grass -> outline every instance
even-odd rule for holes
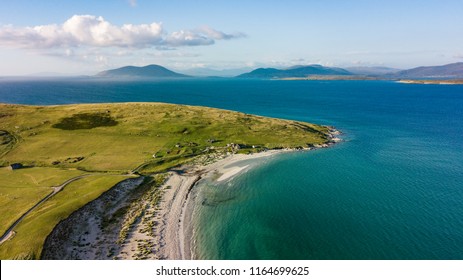
[[[60,192],[37,208],[36,210],[32,212],[19,224],[15,230],[16,234],[12,239],[5,242],[0,246],[0,259],[36,259],[40,257],[41,252],[45,239],[59,221],[67,218],[70,214],[96,198],[126,177],[119,176],[97,175],[81,179],[70,184]]]
[[[62,118],[59,122],[51,126],[54,128],[65,130],[92,129],[93,128],[107,126],[114,126],[118,124],[107,112],[102,113],[83,113],[75,114],[69,117]]]
[[[10,133],[8,131],[0,130],[0,157],[7,153],[8,151],[14,147],[17,141],[17,139]],[[1,120],[1,116],[0,114],[0,118]]]
[[[0,128],[20,140],[0,159],[0,165],[4,166],[16,162],[38,166],[52,166],[52,163],[58,163],[56,167],[77,168],[90,171],[104,171],[127,172],[142,164],[174,161],[201,153],[208,146],[223,147],[228,143],[237,143],[247,146],[257,145],[269,148],[305,146],[309,143],[322,143],[326,141],[325,127],[305,123],[254,116],[236,112],[220,110],[209,108],[155,103],[127,103],[123,104],[92,104],[42,107],[13,105],[0,105],[0,110],[5,113]],[[65,160],[82,156],[83,160],[73,163]]]
[[[158,204],[161,198],[162,193],[160,189],[161,185],[165,182],[166,178],[165,174],[157,174],[147,182],[145,182],[134,192],[138,192],[139,194],[134,194],[135,198],[130,204],[127,208],[122,221],[121,229],[117,243],[122,244],[126,240],[130,230],[137,221],[143,217],[146,212],[148,208],[154,206]]]
[[[78,170],[66,170],[46,167],[44,168],[27,168],[13,171],[6,168],[0,168],[0,207],[1,211],[0,222],[0,232],[3,234],[10,225],[37,202],[48,194],[52,192],[52,186],[56,186],[73,177],[83,174],[83,172]]]
[[[73,182],[62,191],[33,211],[15,228],[16,237],[0,245],[0,258],[38,258],[44,240],[58,222],[74,211],[95,198],[122,179],[114,174],[127,174],[134,170],[141,174],[160,172],[193,160],[200,155],[231,152],[248,153],[265,149],[305,147],[309,144],[326,143],[328,129],[314,124],[256,116],[237,112],[209,108],[159,103],[123,103],[119,104],[90,104],[55,106],[31,106],[0,104],[0,167],[17,163],[34,167],[11,171],[0,168],[0,226],[1,234],[18,217],[52,190],[51,186],[56,185],[80,174],[100,174]],[[240,144],[239,151],[226,146],[230,143]]]

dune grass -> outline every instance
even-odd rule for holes
[[[89,104],[54,106],[31,106],[0,104],[0,167],[0,198],[0,235],[11,225],[14,220],[51,191],[51,187],[81,174],[95,174],[73,183],[29,214],[15,229],[16,237],[0,245],[0,258],[38,258],[44,240],[56,224],[77,209],[100,195],[123,178],[114,174],[129,174],[135,171],[142,174],[165,171],[170,168],[187,162],[202,154],[234,152],[247,153],[265,149],[305,147],[309,144],[326,143],[328,129],[322,126],[301,122],[262,117],[236,112],[210,108],[158,103],[122,103],[118,104]],[[14,162],[33,167],[11,171],[5,168]],[[230,143],[239,144],[239,150],[231,147]]]

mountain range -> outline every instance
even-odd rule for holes
[[[346,70],[341,68],[331,67],[326,67],[319,65],[311,65],[301,66],[299,65],[284,69],[268,68],[259,68],[247,73],[241,74],[236,77],[243,78],[299,78],[306,77],[310,75],[353,75],[352,73]]]
[[[424,66],[406,70],[404,70],[391,74],[392,77],[405,78],[463,78],[463,62],[457,62],[459,63],[454,63],[441,66]]]
[[[380,79],[448,79],[463,78],[463,62],[459,62],[440,66],[433,66],[419,67],[406,70],[402,70],[384,67],[353,67],[345,69],[336,67],[328,67],[316,64],[310,65],[298,65],[283,69],[271,68],[260,68],[235,76],[239,78],[274,79],[291,78],[304,78],[312,76],[354,77],[366,77]],[[142,67],[130,66],[104,71],[97,74],[96,77],[125,78],[186,78],[191,76],[175,72],[159,65],[149,65]],[[207,72],[203,72],[203,76]]]

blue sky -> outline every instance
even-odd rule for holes
[[[179,71],[197,67],[220,69],[251,67],[284,67],[292,65],[317,63],[329,66],[388,66],[398,68],[408,68],[423,65],[439,65],[463,60],[463,1],[342,1],[338,0],[274,1],[235,1],[119,0],[63,0],[45,1],[0,0],[0,75],[20,75],[44,72],[56,72],[74,74],[93,74],[101,70],[127,65],[160,64]]]

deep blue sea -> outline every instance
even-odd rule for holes
[[[220,184],[205,182],[199,186],[198,198],[209,202],[195,208],[195,240],[197,257],[209,259],[463,259],[463,85],[425,85],[403,84],[385,81],[292,81],[217,79],[199,79],[125,82],[85,80],[29,81],[15,81],[3,79],[0,83],[0,103],[53,104],[146,101],[153,101],[206,106],[235,110],[253,114],[332,125],[341,130],[345,141],[329,149],[280,155],[264,160],[244,173]]]

